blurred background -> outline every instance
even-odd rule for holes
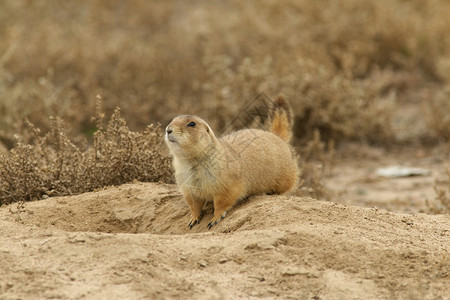
[[[202,115],[219,132],[236,114],[242,106],[264,92],[272,97],[282,92],[293,104],[297,120],[296,136],[300,141],[310,139],[315,129],[319,129],[323,139],[354,140],[378,144],[399,143],[431,143],[442,142],[450,137],[450,3],[446,1],[395,0],[245,1],[123,1],[116,0],[64,1],[4,0],[0,5],[0,141],[7,149],[12,147],[25,117],[44,131],[49,129],[49,116],[62,116],[72,134],[92,134],[96,127],[91,121],[97,95],[101,95],[108,115],[118,105],[132,130],[141,130],[151,123],[160,122],[165,125],[177,114],[187,112]]]

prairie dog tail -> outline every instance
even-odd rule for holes
[[[293,113],[290,105],[281,94],[274,100],[272,109],[269,116],[271,121],[270,126],[270,132],[271,132],[277,135],[287,142],[291,141],[292,135],[293,117]]]

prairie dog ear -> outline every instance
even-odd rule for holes
[[[212,133],[213,133],[212,129],[210,127],[207,123],[205,123],[206,131],[211,134]]]

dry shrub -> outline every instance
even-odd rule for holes
[[[434,98],[442,87],[441,81],[445,76],[445,58],[449,56],[450,4],[444,1],[364,1],[352,0],[324,1],[262,0],[257,3],[237,1],[203,1],[199,2],[163,1],[44,1],[7,0],[2,2],[0,19],[0,89],[0,141],[10,149],[15,143],[14,135],[24,117],[46,132],[51,126],[48,115],[60,115],[75,134],[86,134],[94,130],[88,118],[95,105],[92,95],[101,94],[106,98],[105,109],[109,115],[117,105],[123,108],[123,115],[132,130],[143,130],[150,120],[166,124],[177,114],[189,112],[202,115],[219,132],[230,122],[242,106],[263,91],[273,95],[282,92],[292,101],[298,118],[297,138],[312,139],[314,130],[319,129],[323,139],[345,140],[352,139],[388,144],[396,136],[391,127],[392,112],[401,108],[399,102],[428,82],[435,82],[438,86],[430,98]],[[416,80],[398,82],[399,74],[411,74]],[[383,85],[375,74],[384,74]]]
[[[435,98],[431,99],[428,105],[425,106],[426,115],[428,123],[431,129],[434,134],[433,137],[438,140],[445,141],[450,141],[450,83],[446,88],[438,93]]]
[[[263,91],[273,95],[281,91],[292,104],[296,119],[295,136],[299,139],[306,141],[313,139],[314,130],[319,130],[324,139],[341,141],[351,139],[373,142],[377,141],[390,142],[394,137],[391,126],[392,107],[393,93],[382,94],[380,90],[385,89],[385,85],[369,86],[363,80],[351,80],[342,75],[336,75],[330,69],[311,60],[299,59],[283,75],[275,76],[279,72],[271,56],[265,57],[260,63],[247,58],[238,66],[237,71],[227,70],[227,65],[231,63],[229,58],[221,56],[212,60],[213,69],[218,71],[210,73],[209,84],[203,93],[209,95],[207,98],[218,99],[216,104],[211,108],[208,120],[216,127],[220,129],[237,115],[246,102],[250,102]]]
[[[428,211],[429,213],[438,214],[450,214],[450,168],[448,165],[446,168],[447,179],[446,183],[448,184],[448,188],[443,188],[439,186],[437,181],[434,187],[436,193],[436,197],[434,201],[433,202],[427,201]]]
[[[310,62],[298,61],[299,69],[298,80],[294,86],[295,91],[290,94],[298,95],[299,99],[295,99],[296,116],[296,136],[312,139],[315,130],[319,130],[323,139],[328,140],[354,140],[385,143],[393,140],[394,134],[391,127],[392,109],[392,94],[383,95],[379,90],[374,92],[372,87],[365,86],[365,82],[357,80],[351,80],[340,75],[336,75],[323,66]],[[375,89],[383,89],[383,86],[379,86]]]
[[[94,190],[105,186],[121,184],[135,180],[144,181],[159,181],[172,182],[172,174],[170,164],[163,141],[163,131],[159,125],[149,125],[144,132],[134,132],[129,130],[125,121],[120,115],[120,109],[117,107],[105,129],[102,126],[102,114],[97,110],[96,119],[99,130],[94,133],[94,142],[92,146],[81,147],[74,144],[67,136],[64,121],[60,118],[51,118],[50,131],[44,135],[29,122],[29,129],[34,135],[33,144],[18,143],[9,154],[0,154],[0,205],[17,201],[39,199],[45,196],[70,195]]]
[[[299,196],[309,196],[318,199],[325,199],[329,200],[331,195],[330,191],[325,188],[324,179],[327,175],[330,175],[336,162],[336,154],[333,141],[331,141],[327,144],[322,140],[319,131],[315,129],[313,139],[307,142],[305,146],[297,148],[300,158],[299,162],[300,174],[300,188],[294,193]]]

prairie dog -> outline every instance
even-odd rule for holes
[[[225,217],[228,211],[239,199],[258,194],[280,194],[290,191],[296,187],[298,179],[298,169],[295,152],[289,144],[292,134],[292,111],[289,104],[279,95],[274,102],[270,114],[270,132],[258,129],[246,129],[234,132],[218,139],[208,124],[202,119],[193,115],[180,115],[174,118],[166,128],[165,141],[173,157],[173,163],[177,183],[191,211],[190,228],[199,223],[202,216],[202,209],[206,200],[214,200],[214,216],[208,225],[209,229]]]

